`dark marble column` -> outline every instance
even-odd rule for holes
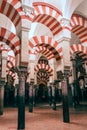
[[[56,110],[56,88],[54,84],[52,82],[51,86],[52,90],[52,109],[55,110]]]
[[[20,85],[16,84],[14,90],[14,107],[18,106],[17,105],[17,96],[18,86]]]
[[[0,80],[0,115],[3,115],[3,111],[4,103],[4,89],[5,81],[1,79]]]
[[[25,84],[27,72],[27,67],[19,66],[21,67],[17,68],[17,71],[19,79],[18,95],[18,130],[24,130],[25,128]]]
[[[52,89],[50,85],[48,88],[48,96],[49,104],[51,107],[52,101]]]
[[[36,87],[38,86],[34,85],[33,90],[33,106],[37,105],[36,104]]]
[[[32,82],[31,84],[30,82],[29,91],[29,112],[33,112],[33,87],[34,87]]]
[[[76,58],[74,54],[72,58],[73,70],[73,74],[74,80],[73,84],[74,90],[73,101],[73,105],[76,109],[77,105],[79,105],[78,91],[78,83],[77,79],[76,66]]]
[[[68,77],[66,77],[61,83],[62,89],[62,93],[63,107],[63,120],[65,123],[69,123],[70,122],[69,115],[69,110],[68,97]]]

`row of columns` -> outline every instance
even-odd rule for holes
[[[19,79],[18,95],[18,130],[23,129],[25,129],[25,84],[27,72],[27,68],[25,67],[20,66],[17,70],[18,75]],[[32,93],[33,89],[33,84],[31,84],[29,94],[30,98],[29,105],[29,112],[32,112],[33,110],[33,91]],[[52,97],[53,109],[56,110],[55,94],[55,88],[53,84],[52,85]],[[1,97],[1,101],[3,101],[4,90],[2,89],[3,87],[4,89],[3,84],[0,85],[2,85],[1,90],[0,88],[1,92],[0,90],[1,95],[0,93]],[[1,107],[0,108],[2,114],[3,112],[3,102],[1,102]],[[63,103],[64,101],[63,105],[65,103],[66,104],[67,100],[66,101],[67,97],[66,99],[64,95],[64,98]],[[65,104],[63,107],[64,109],[65,111],[66,109],[64,107],[66,106]],[[65,121],[66,119],[63,120],[66,122],[67,122],[69,121]],[[65,113],[68,111],[64,112]],[[67,117],[66,115],[65,117]]]
[[[30,26],[29,25],[29,28],[26,27],[28,26],[24,23],[28,23],[27,22],[23,20],[22,23],[22,29],[20,33],[21,41],[21,52],[19,60],[18,59],[19,65],[18,63],[16,64],[20,66],[17,69],[18,76],[19,80],[18,95],[18,130],[24,130],[25,128],[25,86],[27,71],[27,67],[26,67],[28,63],[28,52],[29,48],[27,48],[28,46],[28,38]],[[63,38],[63,40],[59,41],[61,47],[64,46],[63,50],[64,56],[64,61],[63,59],[64,63],[62,63],[66,66],[70,66],[70,62],[69,64],[70,59],[66,57],[70,56],[69,55],[69,41]],[[29,107],[29,111],[32,112],[33,110],[33,106],[32,101],[33,103],[32,87],[33,87],[31,83],[29,94],[30,96]],[[68,107],[67,100],[67,95],[68,94],[64,95],[63,100],[63,105],[64,113],[68,112],[67,111],[67,109],[69,113]],[[55,96],[55,88],[52,84],[52,97],[53,107],[54,111],[56,109]],[[0,89],[1,91],[0,90],[1,96],[1,101],[3,101],[3,89]],[[69,117],[68,118],[68,120],[66,117],[67,115],[65,115],[64,116],[64,122],[69,122]],[[3,103],[1,103],[2,108],[1,106],[0,108],[2,112],[0,113],[3,113]],[[66,91],[67,88],[65,87],[67,86],[66,83],[67,85],[66,81],[64,86]],[[55,66],[54,68],[54,71],[56,70]],[[54,73],[54,75],[56,75],[55,72]],[[68,113],[68,115],[68,117],[70,115]],[[34,76],[33,74],[32,78]],[[67,56],[66,54],[67,51]],[[30,23],[28,24],[30,25]],[[68,52],[67,50],[68,48]],[[1,86],[0,88],[2,88]]]
[[[8,51],[9,50],[5,49],[4,50],[0,52],[0,64],[1,68],[0,73],[0,115],[3,115],[3,111],[4,101],[4,88],[5,84],[6,72],[7,56]]]

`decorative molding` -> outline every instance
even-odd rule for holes
[[[5,84],[5,78],[0,78],[0,88],[4,86]]]
[[[22,8],[23,12],[27,15],[25,16],[31,16],[34,12],[34,8],[28,4],[27,4],[23,2],[22,4]]]
[[[61,21],[61,25],[64,27],[69,27],[70,23],[70,20],[65,18],[62,18]]]
[[[64,41],[66,41],[70,42],[71,38],[67,37],[63,37],[57,41],[59,42],[57,43],[60,43]]]

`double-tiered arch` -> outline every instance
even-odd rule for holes
[[[87,59],[87,47],[84,46],[79,44],[72,44],[74,45],[70,46],[70,52],[71,56],[75,53],[79,55],[83,60],[84,61],[86,61]]]
[[[41,64],[37,64],[34,69],[34,70],[37,74],[37,81],[38,83],[45,82],[45,84],[48,80],[49,82],[49,77],[52,76],[53,76],[53,71],[49,65],[48,64],[40,63]]]
[[[13,49],[13,51],[15,55],[16,59],[19,59],[20,49],[20,43],[21,45],[19,37],[17,36],[13,33],[9,31],[4,28],[0,28],[0,41],[4,42],[5,43],[9,46],[12,51]]]
[[[32,20],[33,22],[37,22],[43,24],[48,27],[51,31],[53,35],[54,36],[62,31],[62,28],[60,24],[60,19],[62,18],[62,14],[61,11],[58,10],[58,9],[51,5],[43,2],[34,2],[33,5],[35,10],[33,19]]]
[[[81,42],[81,43],[85,45],[86,42],[87,44],[87,19],[79,15],[75,14],[71,17],[71,19],[70,28],[72,32],[76,34],[79,38]]]
[[[50,53],[48,54],[54,55],[54,58],[58,59],[56,60],[63,58],[63,55],[62,48],[57,41],[54,41],[52,37],[44,36],[35,36],[30,39],[29,40],[29,45],[31,52],[31,53],[35,53],[34,47],[35,49],[36,47],[36,52],[39,51],[39,52],[44,49],[42,48],[44,47],[53,53],[48,52]]]
[[[15,0],[0,0],[0,13],[4,15],[11,20],[11,21],[14,25],[16,29],[17,35],[19,33],[21,28],[20,29],[22,22],[21,24],[22,20],[22,19],[33,20],[31,18],[26,16],[22,9],[22,5],[21,1]]]

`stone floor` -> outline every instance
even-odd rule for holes
[[[87,107],[86,105],[82,105],[75,109],[74,108],[70,108],[70,123],[64,123],[63,120],[62,110],[62,106],[57,105],[57,109],[56,111],[52,110],[48,105],[41,106],[43,105],[39,105],[38,107],[35,107],[33,113],[29,113],[28,110],[27,106],[26,109],[26,114],[25,118],[26,116],[25,130],[87,130]],[[5,108],[4,111],[4,115],[2,116],[0,116],[0,130],[17,130],[17,108]]]

